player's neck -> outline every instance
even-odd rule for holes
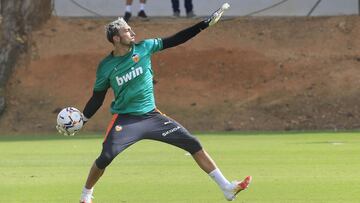
[[[131,51],[132,47],[131,45],[126,45],[116,44],[113,51],[113,56],[121,56],[125,55],[129,52]]]

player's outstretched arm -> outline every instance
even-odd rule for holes
[[[163,43],[163,49],[165,49],[173,47],[181,44],[187,41],[195,36],[203,30],[210,26],[211,26],[217,23],[220,19],[224,11],[230,7],[228,3],[225,3],[216,11],[210,16],[206,19],[194,25],[179,32],[172,36],[165,38],[162,39]]]

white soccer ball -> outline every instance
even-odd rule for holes
[[[230,8],[230,7],[229,3],[224,3],[221,8],[223,9],[221,10],[226,10]]]
[[[57,117],[57,124],[65,130],[70,134],[74,134],[75,133],[81,129],[83,125],[83,119],[80,111],[77,109],[73,107],[66,107],[60,111]]]

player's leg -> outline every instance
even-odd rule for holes
[[[205,172],[209,174],[210,173],[216,169],[217,167],[214,161],[213,160],[204,149],[202,149],[192,155],[194,159],[201,169]]]
[[[201,168],[216,182],[223,192],[226,199],[230,201],[234,200],[237,194],[241,191],[247,188],[251,181],[251,176],[246,177],[243,181],[237,181],[229,182],[222,173],[208,153],[203,149],[192,155],[194,159],[197,163],[199,166]]]
[[[132,14],[132,6],[133,0],[126,0],[126,5],[125,9],[124,20],[127,22],[129,22],[130,19]]]
[[[171,0],[172,4],[173,14],[174,17],[180,17],[180,11],[179,0]]]
[[[227,200],[233,200],[238,192],[247,188],[251,180],[251,177],[246,177],[244,181],[240,182],[235,181],[231,183],[226,179],[214,161],[206,151],[202,147],[198,139],[193,136],[182,126],[174,120],[162,114],[158,114],[154,117],[157,119],[153,119],[147,123],[149,129],[153,129],[148,134],[147,138],[164,142],[176,146],[185,150],[189,152],[192,156],[201,169],[209,175],[219,186],[223,192]]]
[[[94,162],[90,170],[85,186],[86,190],[87,188],[88,190],[93,188],[93,187],[99,179],[103,174],[105,170],[106,169],[101,169],[97,167],[96,162]]]
[[[146,20],[144,21],[148,20],[148,18],[145,12],[145,8],[146,0],[140,0],[140,8],[138,13],[138,17],[142,20]]]
[[[184,4],[186,11],[186,15],[188,18],[195,17],[194,10],[193,12],[193,7],[192,0],[184,0]]]
[[[92,202],[93,194],[94,189],[93,188],[96,183],[102,175],[104,173],[104,169],[100,169],[97,167],[95,162],[94,162],[91,168],[85,185],[82,192],[80,199],[80,203],[90,203]]]
[[[103,144],[102,152],[99,156],[95,161],[91,168],[85,185],[82,193],[80,202],[85,203],[91,202],[94,187],[97,182],[103,174],[106,168],[112,161],[117,155],[136,142],[142,138],[138,136],[137,137],[136,128],[130,127],[129,128],[129,124],[136,122],[136,121],[125,116],[120,115],[120,116],[115,115],[109,125]]]

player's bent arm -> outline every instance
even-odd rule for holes
[[[93,91],[93,95],[92,96],[87,103],[84,108],[83,112],[84,122],[85,122],[93,116],[102,105],[106,95],[107,91],[108,90],[105,90],[101,91]]]

